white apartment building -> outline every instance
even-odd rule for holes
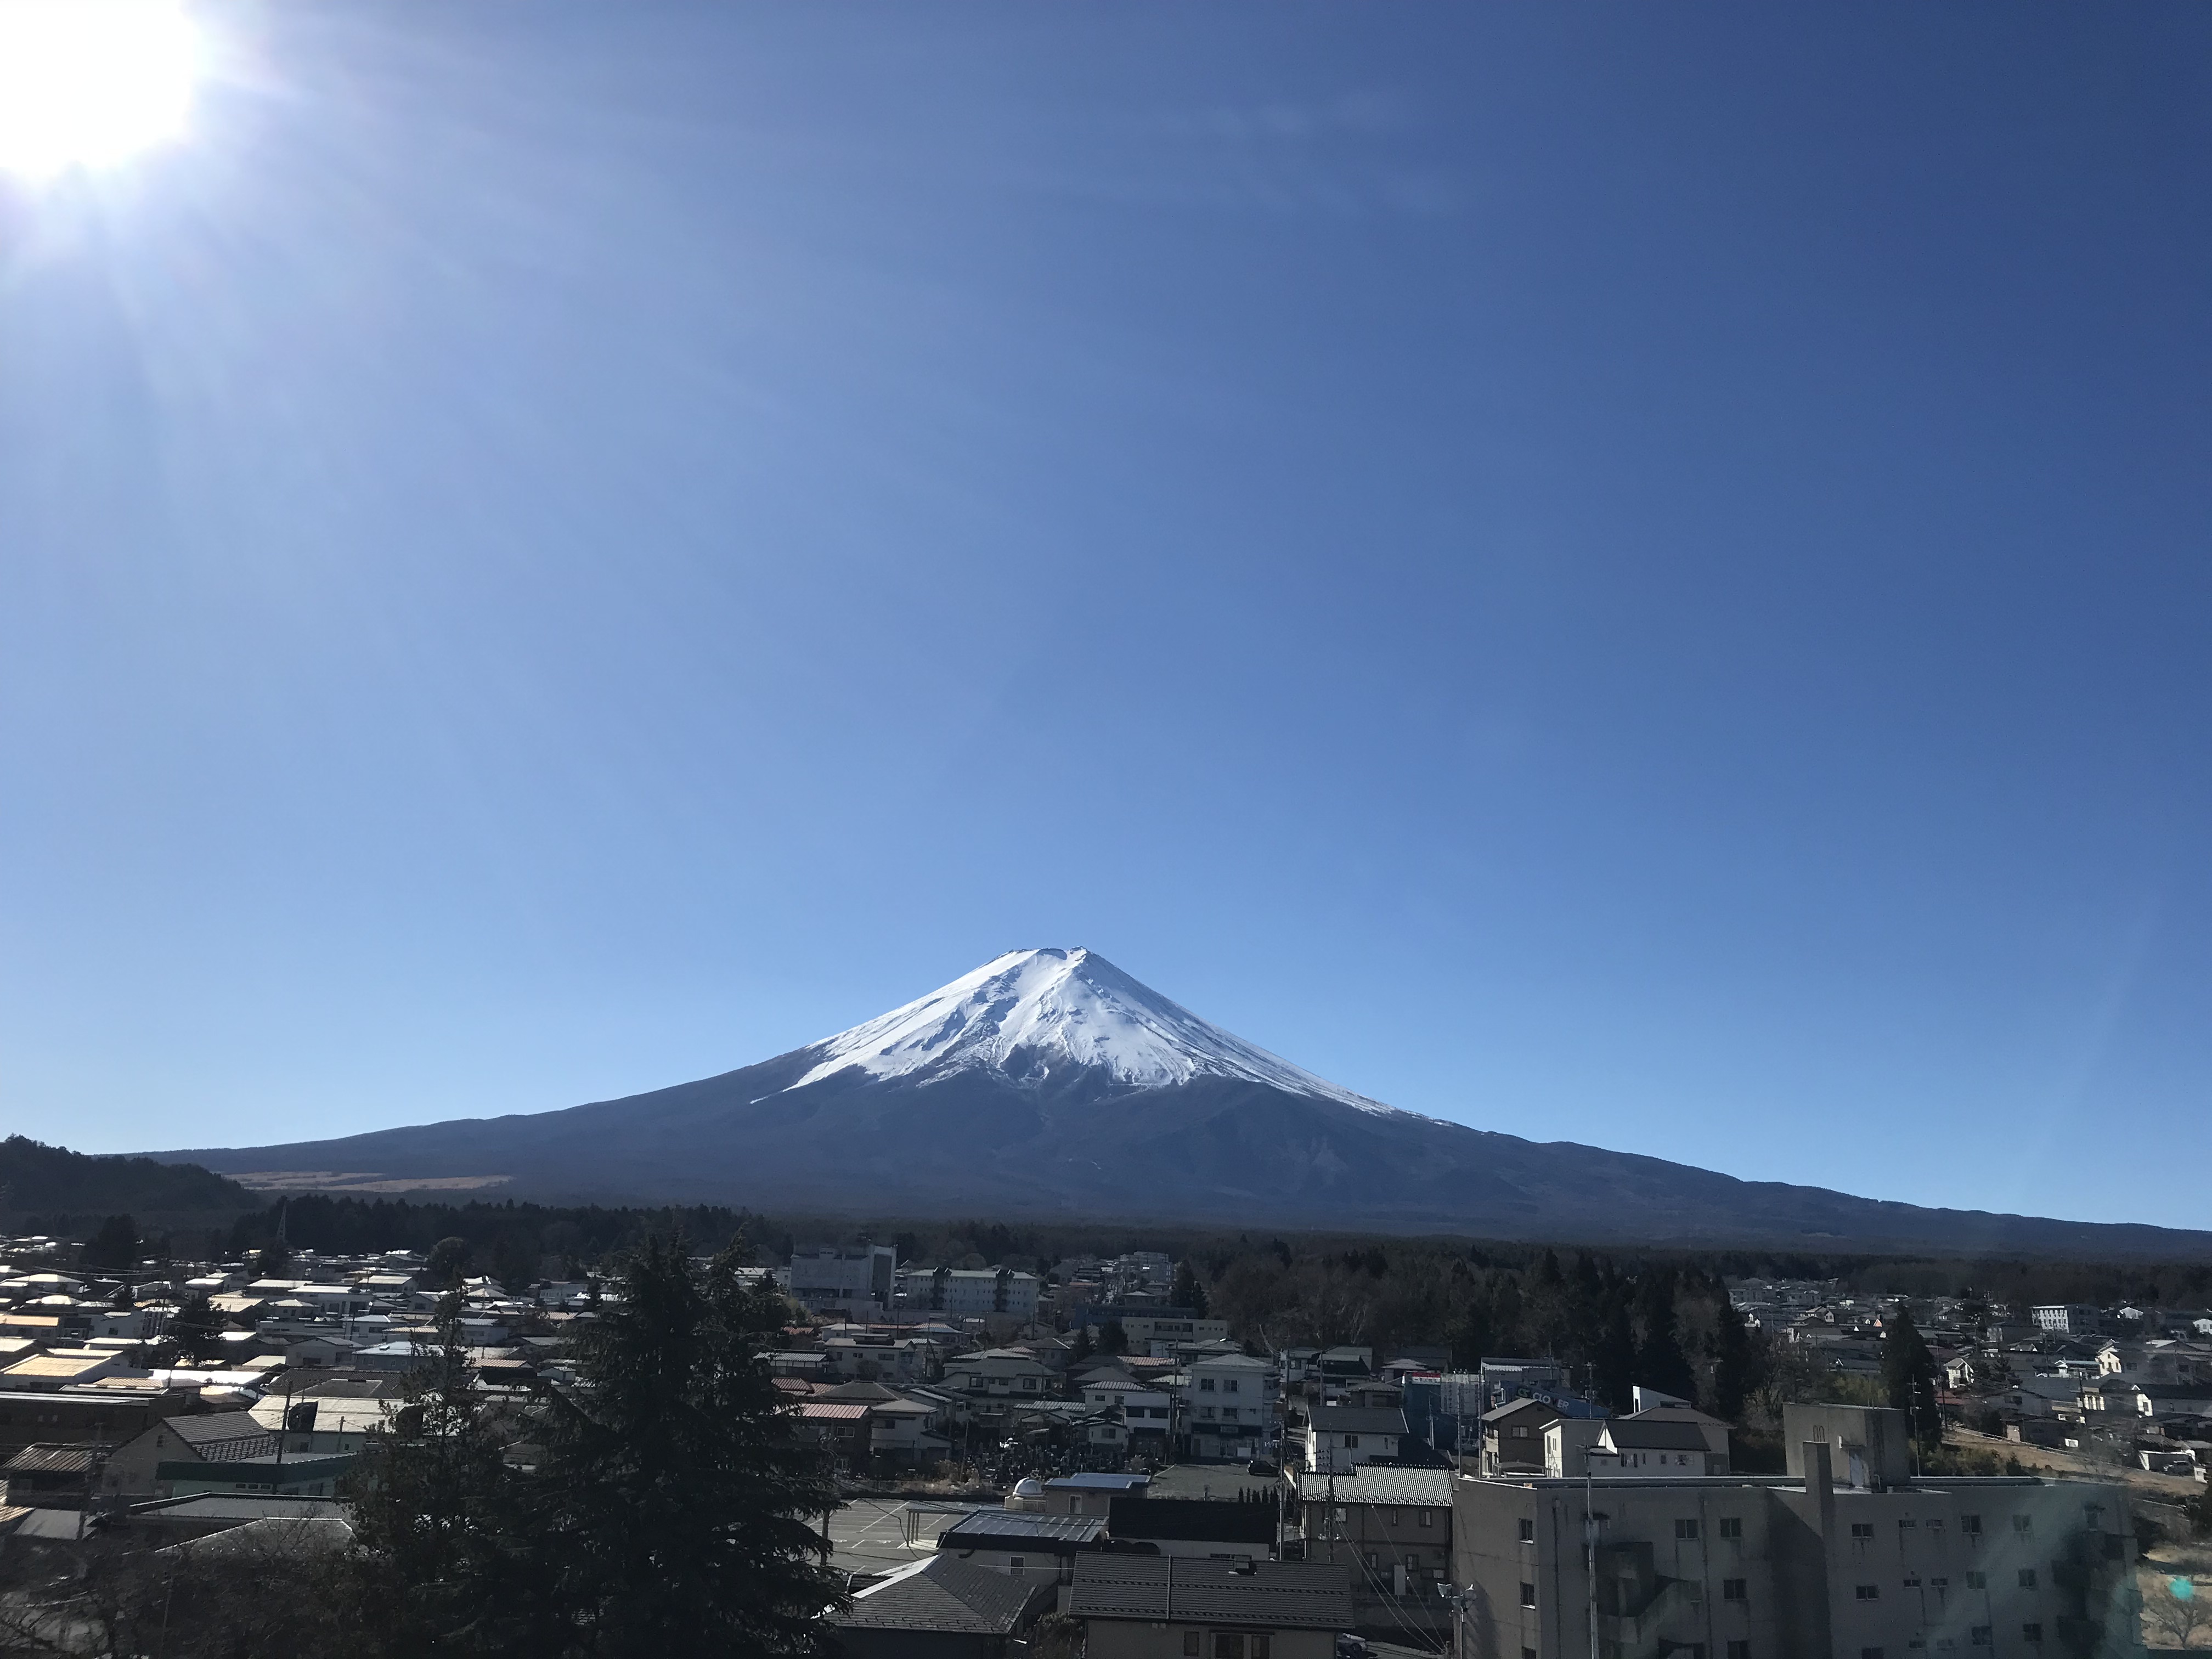
[[[1214,1355],[1194,1360],[1181,1375],[1179,1431],[1187,1437],[1189,1456],[1197,1461],[1245,1462],[1273,1455],[1280,1399],[1279,1375],[1269,1362],[1237,1353]]]
[[[1036,1319],[1042,1282],[1036,1274],[1005,1268],[962,1269],[942,1267],[932,1270],[902,1270],[896,1274],[897,1304],[905,1311],[928,1310],[951,1318],[1000,1316],[1024,1322]]]

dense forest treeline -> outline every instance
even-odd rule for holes
[[[518,1200],[452,1202],[306,1194],[241,1215],[222,1243],[234,1255],[264,1247],[282,1234],[291,1245],[331,1253],[431,1249],[449,1238],[465,1241],[478,1270],[523,1285],[551,1271],[580,1272],[653,1233],[681,1230],[702,1252],[717,1250],[742,1232],[764,1260],[782,1260],[799,1243],[873,1242],[894,1244],[902,1261],[924,1265],[1010,1264],[1047,1273],[1075,1258],[1154,1250],[1190,1265],[1208,1300],[1249,1340],[1334,1340],[1546,1352],[1589,1344],[1622,1299],[1657,1294],[1637,1287],[1671,1279],[1688,1338],[1707,1341],[1717,1326],[1723,1281],[1747,1278],[1838,1279],[1856,1295],[1965,1295],[2013,1304],[2061,1301],[2191,1307],[2212,1304],[2212,1263],[2073,1262],[2021,1258],[1893,1257],[1796,1250],[1660,1249],[1629,1250],[1352,1233],[1152,1229],[1082,1224],[1013,1224],[994,1220],[888,1221],[876,1225],[708,1206],[653,1209],[552,1206]]]
[[[61,1218],[129,1212],[144,1212],[237,1210],[253,1206],[256,1198],[234,1182],[197,1165],[165,1164],[143,1157],[89,1155],[15,1134],[0,1140],[0,1212],[25,1216],[53,1215],[57,1229],[64,1224]]]

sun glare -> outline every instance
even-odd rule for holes
[[[203,51],[199,33],[180,0],[0,0],[0,170],[41,181],[76,168],[106,167],[183,135],[191,111]]]

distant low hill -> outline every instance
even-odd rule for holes
[[[238,1149],[185,1149],[159,1155],[237,1174],[266,1191],[386,1192],[444,1185],[565,1202],[739,1205],[783,1213],[1255,1224],[1596,1243],[1781,1246],[1808,1250],[2041,1255],[2084,1260],[2212,1260],[2212,1232],[1918,1207],[1806,1186],[1749,1182],[1679,1164],[1566,1142],[1538,1142],[1395,1109],[1316,1076],[1206,1022],[1084,950],[1012,951],[913,1003],[808,1047],[714,1078],[560,1111],[429,1124],[325,1141]]]
[[[161,1162],[147,1157],[88,1155],[14,1134],[0,1141],[0,1211],[118,1214],[246,1209],[258,1203],[254,1195],[235,1182],[197,1164]]]

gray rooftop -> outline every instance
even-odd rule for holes
[[[1364,1466],[1352,1472],[1334,1476],[1334,1500],[1340,1504],[1363,1504],[1449,1509],[1452,1502],[1449,1469]],[[1328,1503],[1332,1494],[1332,1476],[1308,1472],[1298,1476],[1298,1497],[1303,1503]]]
[[[841,1626],[1006,1637],[1017,1632],[1035,1604],[1050,1599],[1054,1592],[1050,1583],[1018,1578],[940,1554],[896,1571],[886,1579],[856,1594],[846,1613],[832,1615],[831,1622]]]
[[[1066,1610],[1073,1617],[1242,1625],[1277,1629],[1347,1630],[1352,1623],[1348,1572],[1341,1567],[1314,1563],[1259,1561],[1243,1564],[1188,1558],[1089,1554],[1078,1559]]]
[[[1404,1413],[1396,1407],[1366,1407],[1319,1406],[1311,1408],[1310,1414],[1313,1427],[1324,1432],[1346,1432],[1403,1436],[1407,1431]]]
[[[1105,1517],[1043,1514],[979,1508],[963,1520],[945,1529],[938,1539],[940,1551],[994,1547],[1009,1540],[1013,1547],[1029,1546],[1044,1549],[1071,1550],[1097,1542],[1107,1528]]]

